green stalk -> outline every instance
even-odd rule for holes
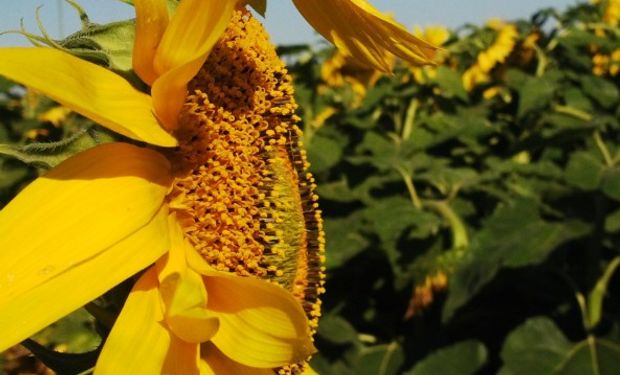
[[[606,165],[609,167],[613,167],[614,165],[614,159],[611,155],[601,136],[599,131],[595,131],[593,134],[593,137],[596,144],[605,161]]]
[[[588,324],[587,328],[591,330],[593,328],[601,321],[603,300],[607,290],[609,282],[614,273],[620,265],[620,255],[611,261],[598,281],[588,296],[588,301],[587,305],[588,309]]]
[[[396,169],[402,177],[405,184],[409,193],[413,206],[417,209],[422,209],[422,204],[414,185],[411,176],[403,167],[397,166]]]
[[[462,248],[464,249],[469,247],[469,240],[466,228],[461,218],[457,215],[447,201],[425,201],[424,205],[440,214],[448,223],[450,227],[452,235],[452,248]]]
[[[553,108],[556,112],[568,115],[584,121],[591,121],[593,116],[589,113],[575,108],[570,106],[560,105],[555,105]]]
[[[419,101],[416,99],[412,99],[407,109],[406,113],[404,126],[402,132],[402,140],[408,140],[410,137],[414,127],[414,123],[417,112],[419,105]]]

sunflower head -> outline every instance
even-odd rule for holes
[[[261,25],[247,11],[237,11],[220,41],[216,44],[204,66],[189,84],[189,95],[179,118],[177,137],[180,146],[169,154],[176,168],[176,178],[168,198],[183,225],[186,236],[204,259],[215,269],[265,279],[283,286],[295,296],[303,307],[314,332],[320,313],[320,294],[324,292],[324,241],[321,216],[317,201],[314,179],[309,172],[296,110],[291,79]]]

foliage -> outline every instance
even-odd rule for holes
[[[309,157],[318,183],[326,229],[328,282],[317,340],[318,353],[311,364],[321,375],[374,374],[459,374],[593,374],[604,375],[620,373],[620,181],[620,28],[605,14],[609,1],[578,5],[562,13],[548,8],[525,20],[508,23],[494,21],[484,26],[467,25],[433,41],[444,45],[439,67],[409,68],[396,63],[393,76],[378,76],[343,63],[329,73],[348,76],[334,81],[322,75],[334,51],[303,46],[281,47],[279,53],[292,64]],[[109,139],[104,132],[73,113],[54,123],[45,115],[54,103],[0,80],[0,154],[12,156],[0,158],[0,208],[38,173],[80,150]],[[82,310],[36,336],[36,340],[52,348],[84,353],[97,347],[92,320]]]
[[[620,251],[620,97],[618,72],[610,65],[600,69],[600,55],[611,56],[620,44],[620,28],[602,21],[606,2],[596,5],[582,4],[562,13],[546,8],[528,19],[510,23],[495,21],[481,27],[469,25],[450,33],[440,67],[412,68],[396,65],[394,75],[380,78],[360,101],[351,84],[334,84],[329,77],[321,76],[321,64],[330,63],[331,51],[299,47],[280,50],[297,62],[291,69],[296,77],[309,154],[326,218],[328,280],[324,314],[317,341],[320,353],[311,363],[322,375],[337,374],[613,374],[620,371],[620,276],[615,272]],[[342,69],[343,75],[356,73]]]

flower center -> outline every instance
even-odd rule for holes
[[[189,95],[180,118],[180,126],[177,135],[180,145],[172,157],[178,176],[169,195],[170,205],[178,213],[190,241],[208,263],[219,270],[235,272],[240,275],[252,275],[278,283],[292,292],[304,307],[314,331],[320,311],[319,295],[323,292],[324,237],[313,177],[307,171],[308,165],[301,140],[302,133],[296,124],[300,119],[294,114],[296,107],[291,79],[261,25],[245,11],[237,11],[225,34],[215,47],[201,70],[189,85]]]

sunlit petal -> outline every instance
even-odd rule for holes
[[[151,267],[138,281],[132,290],[105,344],[96,366],[95,375],[115,375],[119,374],[146,375],[161,374],[170,344],[171,338],[169,333],[162,324],[162,304],[158,290],[158,283],[155,268]]]
[[[126,239],[87,260],[67,270],[42,284],[36,286],[0,304],[0,351],[26,338],[47,325],[94,299],[148,265],[152,263],[168,249],[168,238],[165,234],[167,230],[167,212],[163,209],[151,222]]]
[[[212,1],[196,0],[186,0],[180,3],[159,45],[154,64],[159,77],[153,84],[151,93],[153,97],[153,106],[159,119],[167,129],[175,129],[178,114],[184,102],[187,84],[196,74],[206,59],[209,52],[224,31],[231,17],[237,1],[233,0]]]
[[[297,300],[288,291],[277,285],[251,277],[240,277],[233,274],[215,271],[192,249],[188,254],[188,261],[191,267],[205,276],[208,297],[208,308],[220,319],[220,328],[211,341],[229,358],[246,366],[261,368],[273,368],[302,361],[315,351],[310,338],[307,319]]]
[[[168,71],[193,61],[198,57],[205,57],[223,33],[232,16],[237,0],[206,1],[202,0],[185,0],[180,3],[159,44],[154,63],[157,70],[160,75]]]
[[[189,63],[168,71],[157,79],[152,86],[151,91],[153,106],[155,112],[159,120],[165,128],[171,131],[175,130],[177,125],[177,117],[185,101],[187,93],[187,84],[194,76],[204,61],[203,57],[199,57],[193,63]]]
[[[134,4],[136,13],[136,33],[133,51],[133,68],[137,75],[146,83],[150,85],[154,82],[158,75],[155,70],[153,64],[157,48],[169,22],[168,12],[166,4],[166,0],[134,0]]]
[[[73,110],[114,131],[131,138],[156,145],[168,147],[176,146],[176,140],[160,126],[152,111],[152,101],[149,96],[138,91],[120,76],[104,68],[55,49],[47,48],[1,48],[0,53],[0,75],[35,89]]]
[[[98,146],[72,157],[29,185],[0,212],[0,301],[4,301],[77,265],[84,262],[123,239],[149,222],[159,210],[171,183],[170,166],[167,160],[155,151],[122,143],[111,143]]]

